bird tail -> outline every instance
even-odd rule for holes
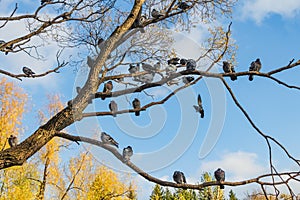
[[[235,75],[231,75],[230,77],[232,81],[237,80],[237,76]]]
[[[105,100],[105,97],[101,97],[102,100]]]
[[[253,81],[253,75],[249,75],[249,81]]]
[[[140,111],[136,111],[135,114],[135,116],[140,116]]]
[[[220,189],[224,189],[226,187],[224,185],[220,185]]]

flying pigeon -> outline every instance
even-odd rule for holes
[[[225,181],[225,172],[220,168],[218,168],[214,173],[214,175],[217,181],[221,182]],[[224,185],[220,184],[220,189],[224,189],[225,188]]]
[[[184,173],[179,171],[175,171],[173,175],[173,179],[177,184],[181,184],[186,183],[186,179]]]
[[[7,55],[9,51],[12,51],[13,47],[13,45],[11,45],[6,47],[2,50],[1,51],[5,52],[5,55]],[[4,40],[0,40],[0,45],[2,45],[6,43]]]
[[[108,81],[108,82],[104,84],[103,91],[103,93],[107,93],[112,91],[113,87],[112,81]],[[102,100],[105,100],[105,97],[101,97]]]
[[[116,102],[112,100],[109,104],[109,108],[112,113],[113,117],[116,117],[115,111],[116,113],[118,110],[118,106]]]
[[[185,10],[191,7],[185,2],[180,2],[177,4],[179,6],[177,7],[183,10]]]
[[[192,76],[184,76],[186,77],[182,77],[182,79],[183,83],[187,84],[193,81],[194,79],[194,77]]]
[[[130,160],[130,158],[133,154],[133,150],[131,146],[127,146],[127,147],[123,149],[123,158],[126,162]]]
[[[151,72],[155,71],[154,67],[151,65],[146,63],[142,63],[142,66],[143,70],[150,72]]]
[[[33,74],[35,74],[31,69],[25,66],[24,66],[22,70],[25,75],[29,77],[29,76],[33,76]]]
[[[11,147],[15,147],[17,145],[18,141],[16,136],[12,135],[10,135],[9,139],[8,137],[8,142],[10,146]]]
[[[166,74],[167,76],[171,75],[171,74],[176,72],[177,70],[177,66],[174,64],[169,64],[166,68]]]
[[[135,98],[132,103],[134,109],[140,109],[141,107],[139,99]],[[137,116],[141,115],[140,114],[140,111],[136,111],[135,114]]]
[[[196,66],[197,65],[195,60],[191,59],[188,59],[186,63],[186,70],[195,70]]]
[[[157,63],[153,65],[153,68],[156,70],[160,70],[161,66],[161,64],[162,63],[158,62]]]
[[[228,62],[227,61],[223,61],[223,71],[226,73],[235,73],[234,66]],[[233,75],[230,76],[230,77],[232,81],[237,80],[237,76],[233,74]]]
[[[150,73],[142,75],[139,77],[139,81],[143,83],[151,83],[153,81],[155,73]]]
[[[95,64],[95,60],[93,59],[89,56],[87,56],[87,64],[91,69]]]
[[[167,61],[168,65],[172,64],[175,65],[179,64],[180,58],[174,57],[176,58],[172,58],[168,60]]]
[[[101,140],[103,143],[116,146],[118,149],[118,145],[119,145],[110,135],[105,132],[101,132]]]
[[[140,68],[138,63],[135,67],[133,64],[130,64],[128,70],[131,74],[133,74],[139,72],[140,69],[138,68]]]
[[[255,61],[251,62],[251,64],[249,68],[249,71],[255,71],[259,72],[262,66],[261,62],[259,58],[258,57]],[[252,81],[253,79],[253,75],[249,75],[249,80]]]
[[[202,104],[202,102],[200,94],[198,94],[198,98],[197,99],[198,105],[193,105],[194,109],[195,107],[196,112],[199,112],[201,114],[201,118],[204,118],[204,110]]]
[[[161,17],[165,15],[155,9],[154,8],[151,12],[151,16],[156,19],[160,18]]]

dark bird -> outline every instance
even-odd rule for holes
[[[156,71],[155,70],[155,69],[151,64],[143,63],[142,62],[142,66],[143,70],[150,72]]]
[[[151,16],[156,19],[160,18],[161,17],[165,15],[155,9],[154,8],[151,12]]]
[[[136,109],[140,109],[141,107],[141,105],[139,99],[135,98],[132,103],[133,108]],[[135,114],[137,116],[141,115],[140,114],[140,111],[136,111]]]
[[[191,7],[185,2],[179,2],[177,5],[179,6],[177,7],[183,10],[186,10]]]
[[[118,110],[118,106],[116,102],[112,100],[109,104],[109,108],[112,113],[113,117],[116,117],[115,111],[116,113]]]
[[[249,68],[249,71],[255,71],[259,72],[262,66],[261,62],[259,58],[258,57],[255,61],[251,62],[251,64]],[[249,81],[252,81],[253,79],[253,75],[249,75]]]
[[[143,83],[151,83],[153,81],[155,74],[154,72],[146,74],[140,76],[138,80]]]
[[[97,45],[101,50],[104,43],[105,40],[103,38],[99,38],[97,44]]]
[[[204,110],[202,104],[202,102],[200,94],[198,94],[198,98],[197,99],[198,105],[193,105],[194,109],[195,107],[196,112],[199,112],[201,114],[201,118],[204,118]]]
[[[186,183],[186,179],[184,173],[179,171],[175,171],[173,175],[173,179],[177,184],[181,184]]]
[[[235,73],[234,66],[228,62],[227,61],[223,61],[223,71],[226,73]],[[237,80],[237,76],[233,74],[234,75],[230,75],[230,77],[232,81]]]
[[[180,63],[182,66],[186,66],[187,62],[187,59],[180,59]]]
[[[196,69],[196,65],[197,65],[195,60],[191,59],[188,59],[186,63],[186,70],[195,70]]]
[[[107,93],[112,91],[113,87],[112,81],[108,81],[108,82],[104,84],[103,91],[103,93]],[[105,100],[105,97],[101,97],[102,100]]]
[[[78,95],[79,94],[81,90],[81,87],[76,87],[76,91]]]
[[[168,65],[172,64],[175,65],[179,64],[180,58],[176,57],[174,58],[170,58],[172,59],[167,60]]]
[[[0,51],[5,52],[5,55],[7,55],[9,51],[12,51],[13,49],[13,45],[11,45],[6,47],[2,50]],[[4,40],[0,40],[0,46],[6,43]]]
[[[214,173],[214,175],[217,181],[221,182],[225,181],[225,172],[220,168],[218,168]],[[225,188],[224,185],[220,184],[220,189],[224,189]]]
[[[10,146],[11,147],[15,147],[17,145],[18,141],[17,137],[13,135],[10,135],[9,139],[8,137],[8,142]]]
[[[88,67],[92,68],[93,66],[94,68],[95,62],[96,61],[89,56],[87,56],[87,63]]]
[[[22,68],[23,73],[27,76],[30,77],[28,76],[33,76],[35,73],[29,68],[25,66]]]
[[[127,146],[127,147],[123,149],[123,155],[122,153],[123,158],[125,161],[126,162],[130,160],[130,158],[133,154],[133,150],[131,146]]]
[[[184,76],[186,77],[182,77],[182,79],[183,83],[187,84],[193,81],[194,79],[194,77],[192,76]]]
[[[133,74],[139,72],[140,68],[139,64],[136,65],[136,66],[132,64],[130,64],[128,70],[131,74]]]
[[[116,146],[118,149],[118,144],[119,146],[118,142],[115,141],[110,135],[105,132],[101,132],[101,140],[103,143]]]

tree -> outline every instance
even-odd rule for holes
[[[228,83],[225,79],[233,75],[232,73],[215,73],[211,71],[212,67],[220,63],[223,58],[234,63],[235,47],[231,38],[231,22],[227,28],[219,27],[209,27],[210,35],[203,47],[203,53],[194,61],[207,60],[205,69],[195,66],[188,69],[182,66],[174,67],[172,63],[166,67],[144,70],[133,74],[121,69],[123,65],[134,64],[145,62],[153,63],[157,61],[166,62],[177,55],[170,47],[170,34],[164,29],[172,27],[178,31],[191,30],[195,24],[200,23],[214,24],[214,19],[221,16],[230,16],[234,1],[202,1],[198,0],[185,2],[172,0],[168,1],[153,1],[137,0],[133,2],[121,1],[73,0],[75,1],[45,1],[29,14],[19,14],[17,4],[8,16],[0,17],[1,29],[16,21],[27,22],[27,32],[20,36],[13,36],[9,41],[1,41],[0,50],[6,54],[16,54],[20,52],[24,52],[33,57],[40,59],[39,49],[43,46],[45,41],[53,40],[59,43],[59,48],[56,58],[57,66],[43,73],[34,75],[17,74],[4,70],[0,71],[4,75],[20,80],[24,78],[30,79],[46,76],[51,73],[58,73],[60,69],[68,64],[76,65],[87,57],[89,68],[87,78],[82,87],[78,89],[78,94],[62,109],[58,111],[20,144],[13,148],[7,148],[0,152],[0,169],[21,165],[39,151],[54,138],[58,137],[72,141],[88,143],[108,150],[118,159],[147,180],[165,186],[186,189],[204,189],[218,184],[214,181],[210,181],[199,184],[178,184],[158,179],[145,172],[129,161],[125,161],[122,156],[116,149],[105,144],[98,140],[66,133],[64,129],[88,117],[98,117],[134,113],[138,111],[145,112],[151,107],[163,104],[173,97],[176,93],[200,82],[203,77],[210,77],[221,81],[235,104],[240,110],[250,124],[265,141],[268,149],[270,168],[270,173],[252,179],[235,182],[224,182],[224,185],[238,186],[252,183],[256,183],[263,188],[271,185],[278,194],[279,184],[289,186],[291,180],[298,181],[299,173],[291,171],[279,173],[274,164],[272,158],[273,149],[271,143],[283,151],[290,160],[299,168],[299,161],[275,138],[262,132],[239,102]],[[161,87],[165,85],[172,85],[172,91],[159,101],[153,101],[149,95],[148,102],[143,104],[140,108],[119,110],[112,112],[103,111],[86,112],[86,108],[92,100],[124,96],[128,94],[146,92],[148,88]],[[249,71],[234,73],[237,77],[249,75],[260,76],[273,81],[288,88],[300,89],[299,87],[290,85],[273,76],[279,73],[288,70],[300,65],[300,61],[291,60],[287,65],[265,73],[254,71]],[[77,49],[84,55],[84,59],[71,59],[65,62],[61,62],[61,53],[64,48]],[[113,81],[116,85],[125,87],[117,91],[103,90],[107,92],[98,92],[108,81]],[[195,76],[195,80],[188,83],[176,85],[179,79],[188,75]],[[164,13],[158,17],[149,15],[155,4]],[[290,189],[291,196],[295,196],[294,192]],[[272,181],[262,181],[269,177]],[[42,38],[34,43],[36,38]],[[118,7],[124,3],[126,6]],[[148,15],[146,20],[143,15]],[[154,76],[158,78],[153,80]]]
[[[150,199],[152,200],[156,200],[163,199],[164,194],[164,190],[160,185],[156,184],[150,196]]]
[[[200,191],[199,192],[198,197],[201,199],[221,200],[225,199],[224,198],[224,194],[223,190],[218,187],[220,186],[209,186],[211,187],[207,187]],[[201,178],[201,182],[211,182],[213,179],[210,173],[206,172],[202,174]]]
[[[229,200],[238,200],[238,198],[237,198],[235,193],[231,190],[229,192]]]

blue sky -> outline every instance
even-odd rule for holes
[[[75,134],[94,137],[97,131],[103,130],[111,134],[120,144],[121,148],[128,145],[132,145],[135,153],[132,159],[138,166],[148,171],[151,175],[168,180],[172,180],[173,171],[178,170],[184,171],[189,183],[196,183],[204,171],[213,172],[216,168],[221,167],[226,171],[226,177],[228,181],[236,181],[255,177],[269,170],[268,163],[267,147],[265,141],[250,125],[230,97],[219,81],[210,79],[205,79],[191,88],[180,92],[173,99],[162,106],[154,107],[145,112],[138,118],[131,114],[126,114],[115,118],[109,117],[85,119],[69,128],[70,133]],[[238,46],[236,71],[244,71],[248,70],[250,62],[261,57],[263,72],[284,66],[293,58],[299,60],[300,8],[300,2],[293,0],[280,1],[262,0],[249,0],[238,3],[234,10],[232,21],[232,36]],[[297,90],[288,89],[270,80],[254,77],[254,82],[249,82],[247,77],[240,77],[234,82],[226,79],[240,102],[244,107],[258,127],[264,132],[273,136],[285,145],[296,158],[300,156],[298,148],[300,107],[298,105],[300,94]],[[76,74],[72,68],[61,69],[61,73],[34,80],[14,81],[30,95],[29,110],[24,119],[24,131],[20,137],[25,138],[38,127],[37,110],[42,109],[47,103],[47,94],[60,93],[65,103],[72,97],[74,87],[81,84],[85,77],[81,70]],[[54,66],[55,47],[47,50],[45,61],[34,61],[23,54],[18,54],[18,59],[13,55],[5,56],[1,53],[0,58],[3,67],[19,74],[23,65],[31,66],[36,72],[43,72],[50,66]],[[196,57],[198,48],[205,36],[202,30],[196,30],[189,34],[184,34],[184,46],[178,49],[178,53],[183,56]],[[88,145],[81,145],[90,149],[97,160],[113,168],[117,171],[133,172],[123,165],[108,152]],[[274,148],[274,161],[280,170],[291,169],[295,167],[280,150]],[[299,69],[293,69],[275,76],[292,85],[300,85]],[[150,193],[152,184],[133,174],[134,178],[137,183],[141,199],[145,199]],[[201,120],[191,105],[196,104],[196,97],[197,93],[201,93],[205,111],[205,118]],[[10,32],[0,30],[0,38],[8,40],[17,35],[23,27],[13,25],[8,27]],[[242,187],[226,187],[226,192],[232,189],[242,198],[246,191],[250,192],[259,186],[251,185]],[[97,100],[86,110],[108,110],[109,99],[103,101]],[[163,88],[148,91],[156,95],[156,99],[161,99],[171,88]],[[125,108],[129,106],[125,99],[120,97],[116,99],[120,107]],[[142,104],[150,100],[143,94],[133,94],[130,98],[140,97]],[[231,21],[222,21],[225,27]],[[294,192],[300,193],[299,186]],[[1,13],[9,11],[4,8]],[[213,70],[221,70],[220,67]]]

